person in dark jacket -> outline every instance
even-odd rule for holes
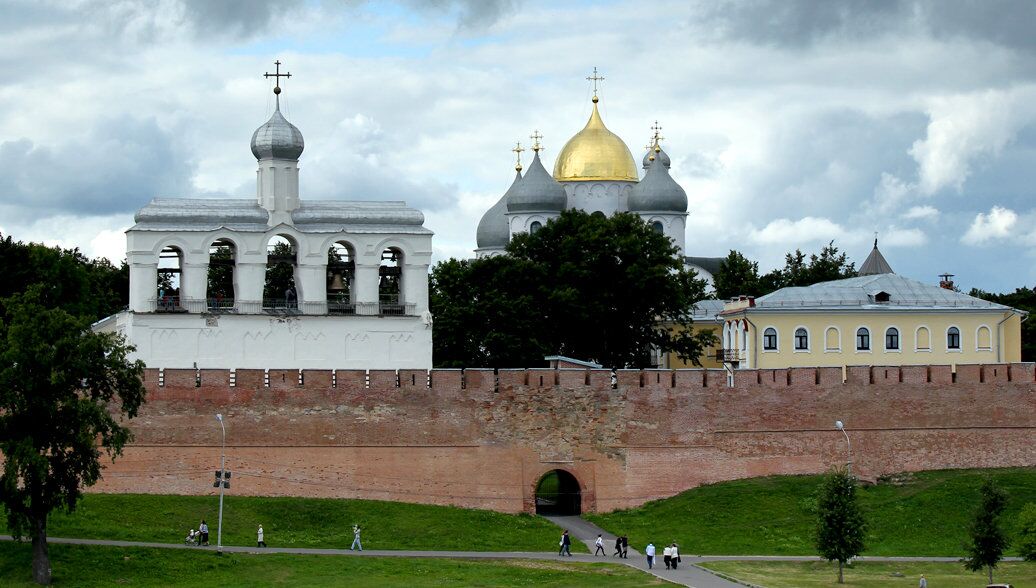
[[[570,558],[572,555],[570,551],[571,540],[567,528],[563,533],[561,538],[560,545],[559,556],[568,555]]]
[[[612,557],[617,556],[622,557],[622,536],[617,536],[615,540],[615,552]]]
[[[625,534],[622,537],[622,552],[623,550],[622,557],[624,558],[628,558],[628,538]]]

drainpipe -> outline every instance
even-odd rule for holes
[[[1004,323],[1017,313],[1012,309],[1002,320],[997,323],[997,361],[999,364],[1002,360],[1002,349],[1001,328]],[[1023,314],[1021,320],[1022,323],[1028,318],[1028,314]]]

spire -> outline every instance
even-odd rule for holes
[[[291,77],[290,73],[280,74],[279,69],[279,60],[274,62],[277,67],[275,74],[265,73],[264,77],[274,77],[276,81],[274,91],[276,98],[276,109],[268,121],[257,129],[253,135],[251,143],[251,151],[257,160],[270,159],[279,159],[298,160],[304,149],[304,141],[300,130],[285,119],[279,108],[279,95],[281,91],[279,84],[279,77]]]
[[[875,237],[873,249],[872,250],[858,271],[858,275],[862,276],[869,275],[894,274],[894,272],[879,250],[877,237]]]

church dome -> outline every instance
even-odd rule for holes
[[[644,178],[631,189],[628,202],[628,209],[632,212],[644,212],[687,213],[688,199],[685,191],[670,175],[666,165],[660,157],[656,157],[650,164]]]
[[[653,147],[648,149],[647,153],[644,155],[642,168],[646,170],[650,167],[652,154],[654,154],[656,159],[659,159],[667,169],[671,168],[671,162],[670,158],[665,151],[660,149],[657,153],[654,153]]]
[[[582,181],[605,180],[636,181],[638,176],[634,159],[627,145],[616,135],[606,128],[600,116],[595,97],[591,116],[585,127],[567,142],[557,157],[554,169],[554,178],[559,181]]]
[[[517,212],[562,212],[567,206],[567,194],[563,186],[548,174],[542,164],[537,151],[531,164],[521,181],[507,197],[507,211],[512,213]]]
[[[482,217],[477,227],[476,240],[478,249],[493,248],[503,248],[509,243],[509,230],[506,215],[508,198],[520,184],[522,180],[521,173],[519,169],[511,186],[504,194]]]
[[[251,140],[251,151],[258,160],[275,158],[281,159],[298,160],[304,149],[304,142],[303,137],[299,129],[285,119],[279,110],[279,99],[277,107],[269,120],[255,131]]]

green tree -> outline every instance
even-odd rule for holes
[[[0,301],[3,321],[0,325],[0,450],[4,459],[0,485],[0,495],[7,517],[9,531],[17,538],[30,537],[33,545],[33,580],[40,584],[50,584],[51,574],[47,543],[47,521],[49,513],[57,508],[73,511],[82,495],[82,489],[95,483],[101,475],[100,447],[114,460],[130,437],[130,431],[120,423],[121,417],[133,418],[146,395],[141,378],[145,364],[127,359],[129,351],[120,335],[92,333],[89,318],[76,317],[59,308],[49,308],[42,287],[36,284],[23,294],[16,294]]]
[[[809,286],[817,283],[853,277],[857,275],[854,263],[848,261],[847,254],[840,252],[832,240],[820,250],[819,255],[814,253],[808,257],[800,250],[787,254],[784,268],[771,272],[762,278],[764,288],[777,286],[775,288]]]
[[[829,561],[839,562],[838,583],[844,583],[843,569],[846,562],[863,552],[866,524],[857,500],[857,482],[845,468],[835,470],[825,477],[817,493],[817,509],[818,521],[815,538],[815,542],[819,555]]]
[[[545,355],[560,354],[596,362],[611,367],[642,367],[650,365],[652,348],[676,352],[680,357],[696,362],[715,336],[690,329],[692,303],[704,298],[705,282],[684,267],[675,245],[665,236],[657,233],[636,215],[595,216],[571,209],[545,224],[536,234],[517,234],[508,247],[506,256],[463,262],[439,263],[432,275],[432,311],[435,316],[436,365],[483,365],[491,367],[522,367],[541,364]]]
[[[211,250],[207,278],[207,297],[215,299],[234,301],[234,285],[233,281],[234,267],[234,250],[232,246],[222,244],[216,246]]]
[[[1036,561],[1036,503],[1028,503],[1023,508],[1019,515],[1018,522],[1018,549],[1019,555],[1027,561]]]
[[[1006,535],[1000,525],[1000,516],[1006,507],[1007,495],[992,478],[987,478],[980,489],[981,499],[969,530],[971,542],[964,546],[967,554],[964,560],[965,568],[972,571],[988,570],[988,582],[993,583],[993,571],[1001,559],[1009,543]]]
[[[286,300],[289,289],[295,290],[294,270],[296,261],[296,250],[291,244],[284,242],[277,242],[270,253],[266,275],[263,296],[265,301],[277,301]]]
[[[1013,292],[1000,294],[992,293],[975,288],[970,291],[969,295],[993,302],[1006,305],[1021,310],[1026,311],[1031,314],[1036,313],[1036,289],[1024,287],[1017,289]],[[1036,320],[1031,318],[1021,323],[1021,337],[1022,341],[1021,354],[1022,361],[1027,362],[1036,361]]]
[[[714,286],[717,298],[727,300],[738,295],[759,296],[763,295],[758,268],[758,263],[750,260],[737,251],[731,250],[726,258],[721,262],[719,270],[714,276]]]

